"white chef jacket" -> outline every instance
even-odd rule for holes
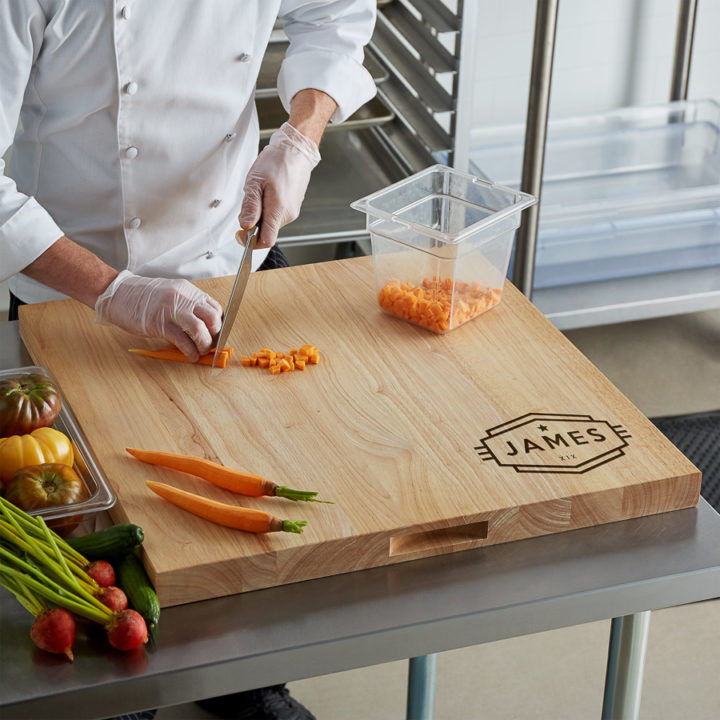
[[[330,94],[339,105],[331,121],[340,123],[375,94],[374,82],[362,65],[364,47],[374,28],[376,2],[367,0],[0,0],[0,157],[12,145],[7,175],[0,175],[0,277],[22,301],[37,302],[61,298],[61,294],[18,273],[64,234],[90,250],[111,266],[143,275],[195,279],[235,274],[242,249],[234,240],[245,177],[258,151],[259,130],[253,92],[260,65],[277,17],[284,18],[290,45],[278,77],[279,96],[286,110],[295,92],[311,87]],[[253,267],[260,265],[268,250],[254,252]]]

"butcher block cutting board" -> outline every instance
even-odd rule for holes
[[[129,348],[162,346],[163,342],[133,336],[113,327],[95,325],[93,311],[72,300],[21,307],[20,333],[34,361],[54,374],[119,502],[110,512],[114,523],[133,522],[145,528],[144,561],[163,606],[167,606],[694,506],[699,501],[701,473],[508,282],[499,306],[442,337],[382,312],[378,307],[370,257],[253,273],[229,342],[236,352],[226,369],[156,360],[128,352]],[[145,464],[126,454],[125,447],[160,450],[205,457],[297,489],[314,490],[335,504],[301,503],[279,498],[245,498],[190,475]],[[255,535],[214,525],[173,506],[148,490],[145,480],[159,481],[221,501],[265,509],[282,518],[309,522],[302,535],[283,532]],[[322,362],[305,370],[273,375],[263,369],[242,367],[239,356],[265,348],[286,351],[306,343],[319,347]],[[225,305],[232,283],[231,277],[197,283]]]

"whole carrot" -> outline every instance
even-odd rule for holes
[[[137,459],[147,463],[172,469],[198,476],[217,486],[239,494],[255,497],[266,496],[282,497],[297,501],[330,502],[315,499],[318,493],[314,491],[301,491],[277,484],[260,476],[230,468],[204,458],[166,452],[126,448],[126,451]]]
[[[282,531],[287,532],[302,533],[302,528],[308,523],[304,521],[296,521],[282,520],[264,511],[251,508],[233,506],[196,495],[162,483],[151,481],[146,481],[146,485],[154,492],[173,504],[187,511],[212,522],[231,528],[254,533],[262,533]]]

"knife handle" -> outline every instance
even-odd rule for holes
[[[260,228],[260,220],[257,223],[246,230],[241,228],[235,234],[235,238],[238,243],[244,246],[247,242],[248,235],[254,231],[259,234]]]

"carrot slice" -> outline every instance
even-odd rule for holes
[[[307,521],[296,521],[282,520],[267,512],[255,509],[230,505],[206,498],[162,483],[151,481],[145,481],[148,488],[169,502],[193,514],[220,525],[252,533],[263,533],[283,531],[287,532],[302,533]]]

